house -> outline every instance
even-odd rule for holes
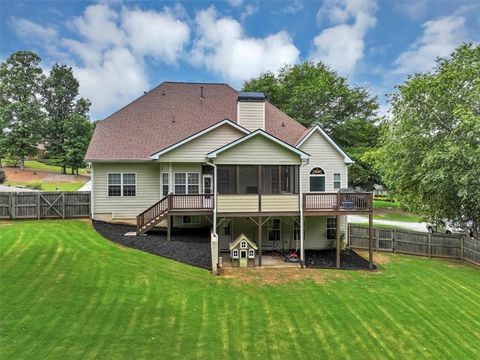
[[[255,266],[255,256],[258,249],[257,245],[242,233],[233,241],[229,245],[230,255],[233,266],[244,267]]]
[[[354,162],[319,126],[306,128],[268,102],[262,93],[241,93],[226,84],[165,82],[98,123],[85,158],[92,166],[92,218],[107,221],[136,222],[138,234],[142,234],[157,226],[166,226],[169,240],[172,229],[182,227],[211,227],[212,269],[216,269],[219,253],[229,251],[229,244],[242,233],[254,242],[258,248],[259,265],[262,265],[262,252],[275,251],[297,251],[303,262],[305,249],[325,249],[340,241],[340,234],[347,231],[346,214],[365,213],[372,215],[372,193],[338,192],[348,186],[348,166]],[[340,260],[338,251],[337,266]]]

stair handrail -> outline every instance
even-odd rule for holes
[[[168,200],[169,196],[167,195],[151,206],[145,210],[136,217],[137,223],[137,232],[138,234],[143,226],[144,226],[154,219],[163,214],[168,210],[168,204],[169,204]]]

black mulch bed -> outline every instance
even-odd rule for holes
[[[211,269],[210,236],[209,229],[175,229],[172,233],[172,241],[167,241],[166,231],[158,229],[149,231],[146,236],[124,236],[125,233],[137,230],[134,226],[119,224],[113,224],[105,222],[93,220],[93,226],[102,236],[114,242],[122,245],[165,257],[202,268]]]
[[[305,266],[309,268],[336,268],[336,249],[331,249],[327,250],[305,250]],[[358,270],[368,270],[369,266],[368,260],[367,260],[360,256],[353,250],[345,250],[341,252],[341,269]],[[375,265],[373,269],[376,269]]]

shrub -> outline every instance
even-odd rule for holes
[[[6,175],[4,169],[1,169],[0,167],[0,184],[3,184],[6,180]]]
[[[38,183],[29,183],[25,185],[26,188],[34,190],[43,190],[42,184],[37,182]]]

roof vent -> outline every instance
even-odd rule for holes
[[[163,90],[162,89],[162,94],[160,95],[164,96],[165,95],[165,91]]]
[[[285,127],[285,123],[283,122],[282,121],[281,127]]]
[[[175,123],[175,116],[172,116],[172,123]]]
[[[200,100],[202,101],[204,98],[204,93],[203,91],[204,89],[202,85],[200,88]]]
[[[147,94],[147,91],[144,91],[143,93],[144,95]]]
[[[238,101],[246,101],[259,102],[263,102],[265,101],[265,97],[264,93],[260,92],[240,92],[238,97]]]

